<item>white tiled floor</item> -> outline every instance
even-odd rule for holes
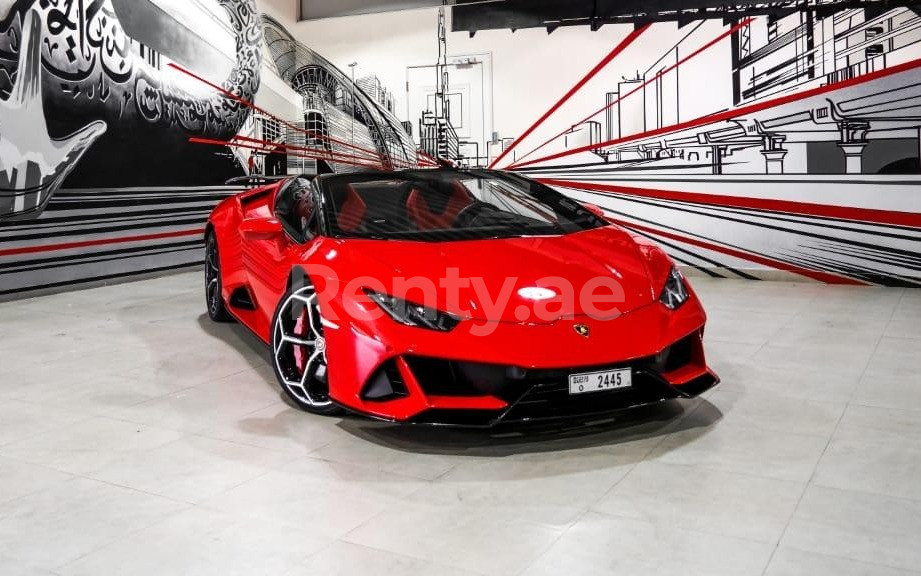
[[[709,312],[708,354],[724,382],[702,400],[670,403],[606,426],[519,437],[388,426],[357,418],[327,419],[300,413],[283,403],[261,346],[239,326],[213,325],[204,317],[199,274],[183,275],[0,304],[0,575],[345,575],[666,574],[907,576],[921,571],[921,291],[694,279]]]

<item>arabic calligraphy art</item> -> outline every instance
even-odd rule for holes
[[[193,167],[195,151],[185,152],[185,143],[190,135],[227,139],[238,132],[250,113],[246,107],[216,91],[200,96],[190,91],[180,78],[169,77],[143,57],[150,49],[131,39],[126,33],[110,0],[19,0],[0,19],[0,214],[0,218],[37,216],[76,165],[92,156],[94,164],[110,163],[84,170],[83,182],[115,169],[118,174],[163,174],[165,165],[178,174],[185,163]],[[235,64],[221,87],[241,99],[252,100],[260,85],[262,35],[254,0],[215,0],[226,10],[235,39]]]

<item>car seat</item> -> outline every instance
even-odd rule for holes
[[[448,196],[424,191],[414,186],[406,199],[406,209],[409,216],[416,224],[420,230],[447,229],[452,228],[459,213],[471,203],[471,196],[465,187],[458,181],[453,181],[452,186],[452,193]]]

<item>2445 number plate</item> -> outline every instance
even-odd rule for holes
[[[632,386],[632,371],[629,368],[625,369],[618,369],[576,374],[569,375],[569,391],[571,395],[609,390],[628,388]]]

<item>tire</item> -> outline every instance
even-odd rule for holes
[[[280,386],[297,407],[311,413],[323,415],[341,414],[341,408],[328,397],[327,350],[316,292],[313,287],[309,286],[287,290],[277,307],[272,321],[272,362],[275,374]]]
[[[227,323],[234,320],[227,310],[222,294],[222,281],[217,241],[213,231],[209,231],[206,236],[205,247],[205,290],[206,308],[210,319],[215,322]]]

